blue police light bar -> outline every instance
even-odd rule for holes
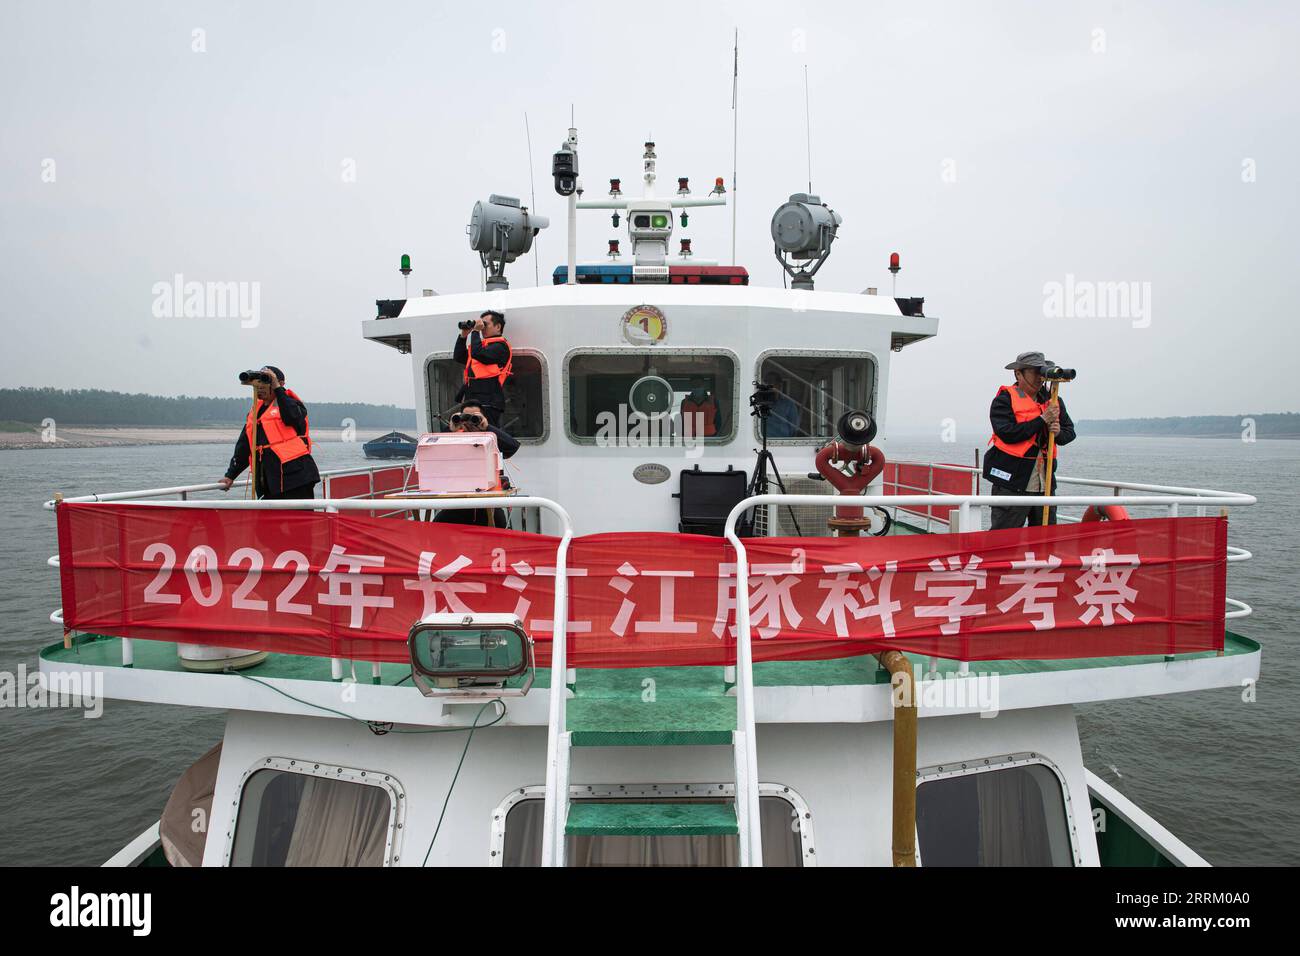
[[[633,267],[629,265],[576,265],[576,280],[579,284],[632,283]],[[565,284],[568,279],[568,269],[566,265],[556,267],[553,273],[553,284]]]

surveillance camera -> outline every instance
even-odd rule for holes
[[[556,192],[560,195],[566,197],[571,195],[577,190],[578,158],[576,152],[566,144],[561,147],[553,156],[552,172]]]

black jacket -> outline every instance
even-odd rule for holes
[[[1000,390],[990,406],[990,419],[993,431],[1002,441],[1012,444],[1034,439],[1024,457],[1017,457],[991,445],[985,454],[983,472],[984,478],[994,485],[1021,493],[1027,487],[1040,451],[1045,452],[1050,432],[1048,425],[1041,417],[1027,422],[1018,422],[1013,411],[1010,392]],[[1058,398],[1060,413],[1060,430],[1055,443],[1059,446],[1067,445],[1076,438],[1075,429],[1063,402]],[[1037,397],[1038,402],[1046,402],[1050,393],[1045,385]],[[1056,492],[1056,467],[1053,465],[1052,492]]]
[[[506,342],[495,342],[484,345],[481,334],[476,330],[463,337],[457,337],[453,354],[454,360],[466,366],[471,356],[477,361],[491,365],[504,366],[510,358],[510,348]],[[472,379],[463,385],[457,395],[457,401],[463,402],[469,399],[478,399],[500,410],[504,409],[504,392],[501,384],[495,376],[489,378]]]
[[[318,468],[310,453],[283,464],[272,450],[266,448],[258,456],[257,497],[276,497],[287,491],[314,484],[320,480]],[[307,411],[304,405],[287,394],[284,387],[274,390],[282,421],[301,435],[305,435],[307,430]],[[249,446],[246,429],[241,430],[225,477],[235,480],[249,466]],[[259,446],[268,442],[260,422],[256,431]],[[259,411],[259,419],[270,406],[265,403]]]
[[[490,432],[496,436],[498,448],[501,454],[503,459],[508,459],[514,455],[520,447],[519,441],[502,429],[489,423],[487,427]]]

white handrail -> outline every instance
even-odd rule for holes
[[[217,481],[199,484],[119,492],[68,497],[61,499],[62,503],[101,503],[183,495],[200,492],[224,490]],[[409,468],[410,466],[391,464],[387,465],[359,466],[319,472],[322,479],[364,474],[400,468]],[[230,489],[247,487],[249,479],[245,477],[235,480]],[[44,502],[44,509],[54,510],[57,503],[54,498]]]
[[[1251,496],[1217,490],[1180,487],[1100,479],[1079,478],[1063,475],[1056,475],[1056,481],[1061,484],[1071,484],[1087,486],[1115,488],[1138,491],[1144,491],[1165,494],[1242,498]],[[982,473],[981,469],[968,465],[933,463],[900,460],[887,462],[891,464],[970,473]],[[1116,503],[1110,500],[1098,503]],[[1250,503],[1254,503],[1253,497]]]
[[[753,698],[753,674],[748,580],[749,576],[747,552],[736,532],[736,525],[740,516],[752,506],[766,503],[765,499],[794,497],[815,498],[822,502],[839,496],[766,496],[749,497],[736,505],[728,516],[724,529],[725,536],[736,551],[735,587],[736,617],[736,679],[738,732],[742,739],[737,742],[734,762],[737,769],[735,806],[739,825],[739,853],[741,866],[762,867],[760,812],[756,750],[756,727]]]
[[[1239,609],[1233,611],[1225,612],[1225,619],[1230,619],[1246,617],[1253,613],[1253,608],[1244,602],[1236,599],[1225,597],[1225,603],[1234,606]]]

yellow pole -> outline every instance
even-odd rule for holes
[[[257,392],[257,384],[253,382],[253,402],[252,411],[254,423],[253,432],[250,442],[250,474],[249,499],[257,499],[257,447],[256,440],[257,436],[258,420],[257,412],[259,403]]]
[[[1055,438],[1055,434],[1049,431],[1049,438],[1046,456],[1045,478],[1043,492],[1046,496],[1050,496],[1052,492],[1052,484]],[[1059,381],[1053,381],[1051,389],[1049,407],[1059,408],[1058,401]],[[1050,505],[1043,505],[1041,525],[1047,526],[1049,522]]]
[[[893,700],[893,754],[892,857],[894,867],[915,867],[917,734],[918,720],[915,682],[911,662],[901,651],[888,651],[877,654],[878,662],[891,674],[891,696],[902,693],[901,700]],[[895,687],[895,677],[901,685]]]

